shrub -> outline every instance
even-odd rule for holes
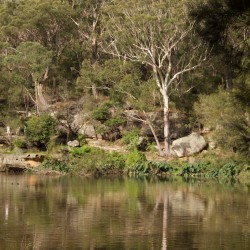
[[[79,141],[80,145],[81,146],[85,145],[87,143],[86,139],[86,135],[82,134],[78,134],[77,139]]]
[[[133,175],[140,176],[149,175],[151,173],[151,169],[149,164],[150,163],[146,161],[144,162],[136,163],[130,166],[128,170],[128,172],[132,174]]]
[[[158,152],[158,150],[156,146],[156,143],[154,142],[150,143],[146,146],[148,147],[145,149],[149,152]]]
[[[96,128],[96,133],[101,135],[103,139],[110,141],[114,141],[120,138],[121,138],[121,133],[119,127],[119,126],[123,124],[124,122],[123,118],[117,117],[113,118],[112,118],[106,121],[102,124]]]
[[[236,177],[240,172],[242,168],[239,163],[234,162],[230,162],[225,164],[217,165],[215,165],[208,161],[202,161],[192,164],[188,164],[184,166],[181,172],[181,175],[186,177],[195,176],[203,177],[207,178],[226,179],[230,179]]]
[[[55,122],[54,118],[53,118],[47,114],[43,114],[40,116],[32,116],[26,123],[25,134],[27,138],[33,145],[41,147],[47,147],[48,142],[49,142],[52,135],[53,135],[55,126]]]
[[[93,152],[96,153],[97,153],[98,149],[96,148],[91,147],[87,145],[85,145],[81,147],[76,147],[71,149],[70,152],[71,155],[75,157],[83,156],[84,154]]]
[[[238,177],[241,182],[248,183],[250,184],[250,166],[248,163],[247,165],[243,165],[242,168],[241,172],[239,173]]]
[[[213,138],[218,144],[222,148],[230,151],[237,152],[241,154],[250,161],[249,155],[250,141],[250,134],[249,105],[242,103],[241,98],[237,97],[236,92],[232,91],[219,90],[217,93],[212,94],[208,96],[204,95],[200,96],[199,101],[194,106],[196,114],[197,114],[201,123],[206,126],[210,127],[214,129]]]
[[[137,165],[142,164],[144,164],[146,162],[146,158],[144,154],[141,152],[140,152],[136,149],[135,149],[129,153],[126,160],[126,167],[129,169],[131,169]]]
[[[131,145],[132,144],[139,139],[140,136],[139,131],[140,130],[135,129],[133,130],[132,130],[128,132],[123,135],[122,140],[123,144],[127,145]]]
[[[112,106],[112,103],[108,101],[108,102],[103,103],[103,104],[93,111],[92,115],[95,120],[103,122],[108,120],[109,119],[111,115],[109,111],[109,110]]]
[[[43,162],[42,167],[42,168],[50,170],[52,170],[60,172],[65,173],[69,172],[70,168],[70,166],[66,163],[57,159],[49,158],[48,158]]]
[[[147,147],[148,142],[142,135],[141,137],[138,130],[133,130],[129,132],[128,132],[123,135],[122,140],[123,144],[127,145],[127,149],[129,150],[133,150],[136,149],[144,151]]]
[[[221,168],[220,169],[218,172],[218,177],[221,178],[232,178],[239,174],[240,170],[240,166],[236,163],[235,162],[231,162],[226,164]]]
[[[125,165],[125,157],[121,154],[117,152],[113,152],[111,153],[98,148],[87,146],[89,145],[85,145],[79,148],[75,148],[70,151],[70,153],[73,157],[71,160],[72,166],[73,164],[72,171],[81,175],[89,174],[100,175],[105,175],[109,173],[115,173],[115,174],[120,172],[124,169]]]
[[[120,169],[124,169],[125,167],[125,156],[120,153],[116,152],[111,152],[113,153],[108,153],[107,161],[105,165],[107,167],[115,167]]]
[[[105,125],[111,128],[116,128],[124,124],[126,120],[124,118],[120,117],[114,117],[110,119],[108,119],[108,120],[104,122],[104,126]]]
[[[149,164],[151,172],[155,174],[167,174],[165,173],[171,174],[174,170],[173,165],[172,167],[169,163],[165,162],[160,162],[150,161]]]

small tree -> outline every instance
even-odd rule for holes
[[[33,116],[27,121],[26,125],[25,134],[29,142],[30,142],[34,145],[40,147],[47,147],[48,142],[49,144],[50,139],[53,134],[55,130],[55,119],[50,116],[46,114],[42,114],[41,116]]]

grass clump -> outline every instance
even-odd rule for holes
[[[13,140],[13,145],[17,148],[22,149],[27,148],[28,145],[27,144],[24,140],[16,138],[16,139]]]

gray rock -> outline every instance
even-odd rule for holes
[[[179,157],[183,157],[195,154],[200,152],[207,146],[207,142],[205,141],[204,137],[197,133],[193,133],[188,136],[180,138],[174,141],[173,141],[171,149],[171,154]]]
[[[80,145],[79,141],[75,140],[73,141],[71,141],[67,142],[67,146],[72,147],[79,147]]]
[[[86,125],[81,128],[78,132],[79,134],[83,134],[84,135],[88,138],[95,138],[97,137],[95,129],[93,125],[89,124],[90,125]]]

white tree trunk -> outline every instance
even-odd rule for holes
[[[49,105],[43,94],[43,86],[42,84],[38,84],[37,88],[38,87],[37,91],[38,89],[38,100],[41,105],[43,110],[47,110],[49,106]]]
[[[38,116],[40,112],[39,108],[38,99],[38,84],[39,84],[36,80],[35,85],[35,103],[36,109],[36,113]]]
[[[171,145],[170,132],[170,125],[169,108],[169,97],[165,93],[163,97],[164,109],[164,119],[163,117],[164,123],[164,137],[165,155],[166,157],[170,157],[170,149]]]
[[[99,99],[98,98],[98,92],[95,84],[92,84],[91,88],[92,90],[92,95],[93,95],[95,100]]]
[[[49,105],[43,94],[43,85],[37,82],[35,82],[35,93],[36,109],[38,115],[40,112],[41,111],[46,111],[49,107]]]

